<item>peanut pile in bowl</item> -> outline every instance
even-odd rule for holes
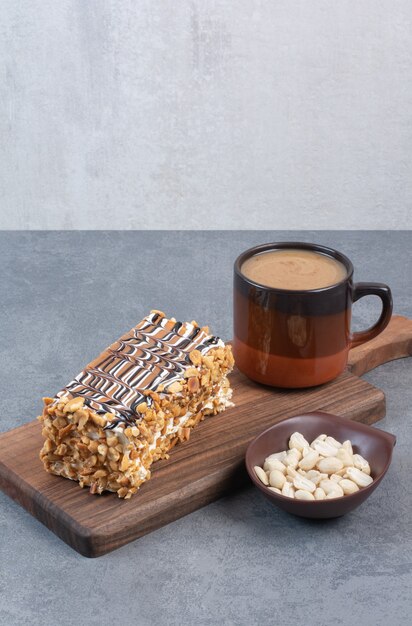
[[[289,449],[269,455],[264,461],[263,468],[255,465],[254,470],[259,480],[270,490],[284,496],[301,500],[321,500],[337,498],[352,494],[369,485],[373,482],[371,471],[368,461],[359,454],[354,453],[351,441],[347,440],[341,443],[334,438],[325,434],[321,434],[310,444],[301,433],[296,432],[291,435],[288,444]]]

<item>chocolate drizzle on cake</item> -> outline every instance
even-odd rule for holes
[[[184,376],[184,371],[190,364],[189,354],[194,348],[204,353],[218,344],[219,338],[208,334],[203,330],[191,324],[171,321],[157,313],[152,313],[144,319],[134,328],[109,347],[55,396],[59,398],[64,395],[82,396],[89,407],[100,414],[110,413],[114,416],[104,428],[112,429],[121,424],[133,425],[142,418],[137,408],[141,402],[145,402],[150,406],[152,399],[144,391],[156,391],[159,385],[166,386]]]
[[[210,336],[210,338],[206,340],[205,344],[212,344],[214,345],[218,343],[219,339],[218,337],[214,336]]]

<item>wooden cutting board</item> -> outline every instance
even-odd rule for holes
[[[189,442],[175,446],[168,460],[154,464],[152,477],[131,500],[120,500],[113,494],[97,496],[79,488],[78,484],[45,472],[38,456],[42,443],[40,423],[36,420],[0,435],[0,488],[77,551],[88,557],[100,556],[162,526],[207,504],[239,486],[245,480],[244,457],[248,443],[260,432],[275,422],[292,415],[319,409],[370,424],[385,416],[385,397],[383,392],[359,378],[361,374],[387,361],[412,354],[412,319],[393,317],[389,326],[378,338],[351,351],[348,371],[332,382],[317,388],[293,391],[272,389],[255,384],[236,371],[231,376],[236,406],[217,416],[205,420],[193,432]]]

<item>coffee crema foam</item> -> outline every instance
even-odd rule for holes
[[[323,288],[331,286],[340,282],[347,276],[347,270],[341,262],[329,256],[311,250],[289,248],[291,249],[275,249],[252,256],[242,264],[241,271],[245,277],[256,283],[272,288],[303,291]]]

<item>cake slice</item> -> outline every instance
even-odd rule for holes
[[[152,311],[139,324],[106,349],[53,398],[45,398],[43,413],[39,418],[45,440],[40,456],[47,471],[79,482],[81,487],[89,487],[91,493],[101,494],[105,490],[115,492],[122,498],[130,498],[150,476],[150,467],[155,460],[168,457],[168,452],[177,442],[189,439],[192,428],[207,415],[214,415],[232,404],[230,400],[232,393],[227,376],[234,364],[231,348],[220,339],[210,334],[207,327],[200,328],[196,322],[183,323],[167,318],[161,311]]]

